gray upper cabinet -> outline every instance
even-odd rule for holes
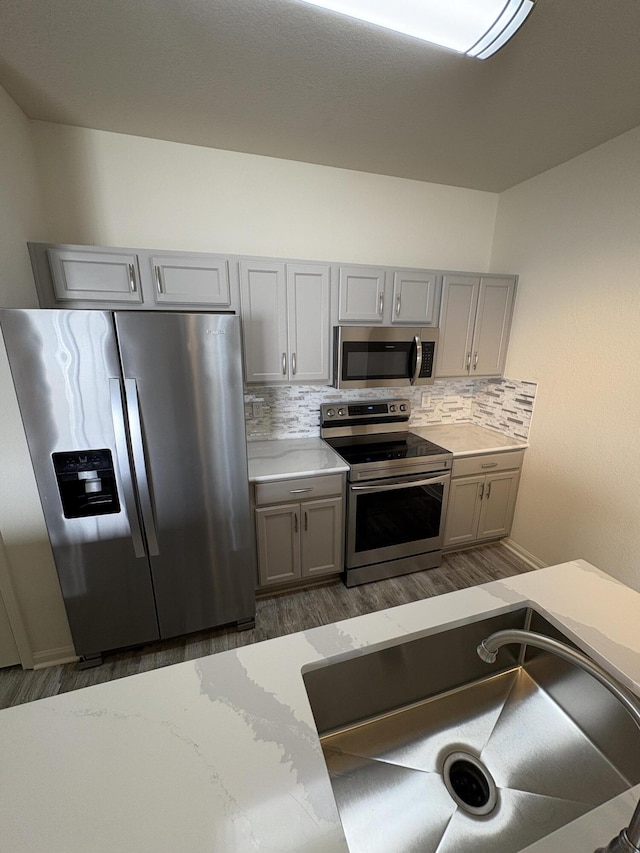
[[[420,326],[438,326],[438,312],[440,305],[440,276],[437,272],[410,270],[393,270],[393,291],[391,305],[391,323],[407,323]]]
[[[100,308],[116,308],[172,310],[201,308],[206,310],[235,311],[239,310],[239,292],[237,280],[237,265],[232,257],[211,254],[179,252],[171,253],[151,250],[28,243],[40,305],[44,308],[93,308],[98,302]]]
[[[327,265],[285,263],[256,260],[242,260],[239,264],[246,379],[248,383],[285,383],[328,384],[330,360],[330,271]]]
[[[383,323],[385,300],[385,270],[380,268],[359,266],[349,267],[341,266],[339,272],[339,309],[338,320],[342,323],[358,322],[375,323]]]
[[[138,255],[115,249],[101,249],[61,248],[51,247],[46,250],[53,286],[55,300],[65,303],[86,300],[114,303],[142,303],[142,291]]]
[[[328,384],[330,377],[330,275],[328,266],[321,265],[287,264],[287,304],[290,381],[303,383]]]
[[[511,276],[444,275],[440,319],[440,335],[435,372],[437,377],[480,376],[502,375],[504,368],[512,316],[516,278]]]
[[[208,305],[228,309],[231,305],[229,262],[227,258],[214,255],[200,254],[191,256],[179,254],[175,255],[156,254],[149,257],[150,270],[155,287],[154,295],[156,304],[183,305]]]

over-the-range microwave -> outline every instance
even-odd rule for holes
[[[349,389],[433,384],[435,359],[439,332],[437,328],[421,327],[403,327],[337,326],[334,330],[334,387]]]

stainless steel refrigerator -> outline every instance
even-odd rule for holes
[[[255,553],[249,505],[239,317],[219,314],[81,310],[0,309],[0,321],[76,652],[86,663],[99,662],[102,652],[231,623],[251,627],[255,616]]]

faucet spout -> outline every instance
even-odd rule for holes
[[[640,700],[623,685],[607,673],[604,669],[580,652],[552,638],[530,631],[513,629],[496,632],[483,640],[477,648],[478,655],[485,662],[492,663],[496,660],[499,649],[504,645],[514,643],[531,646],[554,654],[581,668],[597,680],[618,699],[640,730]],[[606,848],[599,848],[593,853],[640,853],[640,803],[639,801],[628,827],[622,830],[618,836],[612,840]]]

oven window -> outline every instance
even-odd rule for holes
[[[356,509],[355,552],[362,552],[437,537],[440,531],[441,515],[444,490],[444,483],[421,486],[409,486],[397,490],[382,491],[358,495]]]
[[[342,380],[347,381],[373,379],[393,379],[410,377],[413,371],[410,367],[410,360],[416,360],[412,353],[415,347],[413,341],[405,341],[393,343],[385,342],[354,342],[344,341],[343,345]]]

